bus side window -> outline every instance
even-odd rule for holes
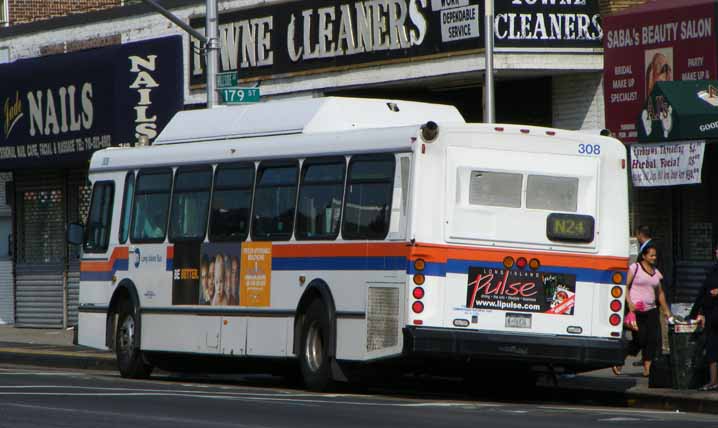
[[[295,234],[297,240],[309,240],[334,239],[338,236],[345,179],[346,161],[345,157],[335,157],[331,158],[324,158],[308,159],[304,161],[302,169],[302,177],[300,186],[296,229]]]
[[[206,232],[207,220],[212,179],[212,169],[209,165],[200,167],[179,167],[175,174],[170,218],[169,241],[173,242],[183,240],[204,240]]]
[[[296,161],[286,161],[282,162],[261,162],[257,174],[257,182],[254,199],[252,231],[252,239],[260,241],[265,240],[289,240],[292,234],[296,200],[298,168]]]
[[[387,235],[389,229],[395,171],[395,158],[393,154],[384,155],[365,155],[352,157],[349,165],[342,230],[342,236],[346,239],[384,239]]]
[[[114,197],[114,182],[110,181],[104,181],[100,182],[96,182],[92,194],[92,199],[87,223],[84,247],[84,251],[88,253],[104,253],[108,249],[113,207]]]
[[[172,180],[172,169],[162,169],[160,170],[144,170],[139,172],[136,186],[132,217],[132,222],[130,238],[133,243],[156,243],[163,242],[166,234],[170,195]]]
[[[129,234],[130,217],[132,204],[134,197],[135,176],[133,172],[128,172],[125,180],[123,200],[120,225],[119,234],[119,243],[123,244],[127,241]]]
[[[250,215],[255,171],[253,163],[243,163],[241,164],[222,164],[217,167],[215,174],[211,213],[210,217],[209,236],[209,241],[244,241],[249,234]]]

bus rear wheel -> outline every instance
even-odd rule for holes
[[[153,367],[146,362],[137,342],[137,330],[138,326],[136,312],[134,307],[127,302],[123,302],[119,309],[119,322],[116,333],[115,347],[118,366],[121,376],[127,378],[145,378],[149,377],[152,371]]]
[[[327,312],[321,301],[315,300],[310,305],[302,321],[301,338],[301,345],[299,358],[302,377],[306,388],[315,391],[323,391],[329,389],[333,386],[333,380],[331,374],[331,363],[328,346],[331,327]]]

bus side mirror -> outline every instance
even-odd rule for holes
[[[77,223],[72,223],[68,225],[67,234],[67,243],[75,245],[81,245],[83,242],[84,231],[82,225]]]

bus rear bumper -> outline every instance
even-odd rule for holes
[[[584,371],[624,364],[625,355],[625,341],[620,339],[612,339],[590,338],[573,336],[529,335],[493,332],[483,332],[424,327],[404,327],[404,355],[409,356],[435,357],[501,361],[512,364],[541,365],[565,368],[569,370]]]

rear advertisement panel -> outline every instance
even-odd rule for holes
[[[627,143],[638,141],[638,134],[635,122],[656,82],[680,80],[702,80],[715,79],[716,73],[715,3],[706,4],[651,11],[606,17],[604,23],[604,92],[606,108],[606,125],[616,137]]]
[[[575,302],[576,280],[575,275],[536,271],[512,270],[500,268],[480,267],[469,267],[467,290],[467,308],[490,309],[511,311],[541,313],[560,315],[573,315]]]

